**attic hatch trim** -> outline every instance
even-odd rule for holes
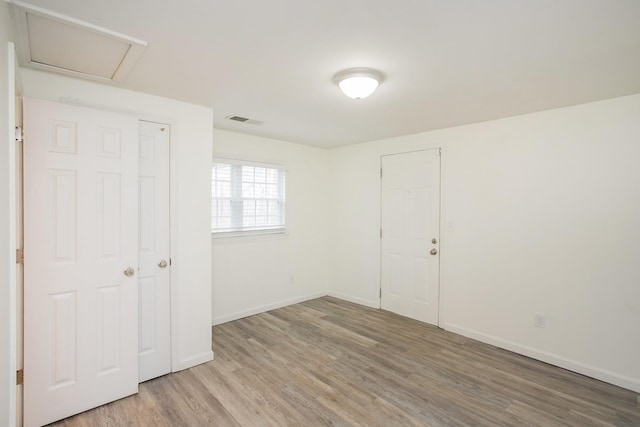
[[[147,42],[71,17],[53,11],[28,4],[18,0],[7,0],[13,17],[16,40],[17,54],[20,64],[32,68],[55,72],[81,78],[88,79],[105,83],[122,82],[133,68],[147,46]],[[50,64],[41,63],[33,60],[31,52],[28,19],[28,14],[78,30],[92,33],[110,40],[120,42],[127,46],[126,50],[119,63],[114,65],[114,71],[110,78],[91,74]]]

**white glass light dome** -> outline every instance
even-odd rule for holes
[[[379,72],[374,70],[363,68],[356,68],[354,69],[344,70],[335,76],[334,81],[340,88],[344,94],[354,99],[361,99],[370,96],[376,89],[382,80],[382,74]]]

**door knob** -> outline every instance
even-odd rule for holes
[[[127,276],[133,276],[135,272],[134,268],[132,267],[128,267],[127,269],[122,272]]]
[[[163,268],[167,267],[168,264],[166,260],[162,259],[158,264],[158,267]]]
[[[432,255],[436,255],[438,253],[437,249],[433,248],[432,250],[431,248],[430,254]]]
[[[437,244],[438,243],[436,238],[433,238],[431,242],[433,243],[431,244]]]

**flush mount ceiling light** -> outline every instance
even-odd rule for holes
[[[383,77],[381,73],[375,70],[366,68],[354,68],[339,72],[334,78],[334,82],[338,85],[344,94],[354,99],[359,99],[366,98],[374,92],[383,79]]]

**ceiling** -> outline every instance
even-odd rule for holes
[[[312,1],[290,0],[174,0],[23,0],[27,2],[149,43],[128,76],[118,86],[211,107],[217,128],[327,148],[505,117],[636,93],[640,93],[640,0],[332,0]],[[332,80],[337,71],[354,67],[370,67],[383,72],[385,80],[371,97],[355,101],[342,94]],[[254,119],[246,124],[226,119],[234,115]]]

